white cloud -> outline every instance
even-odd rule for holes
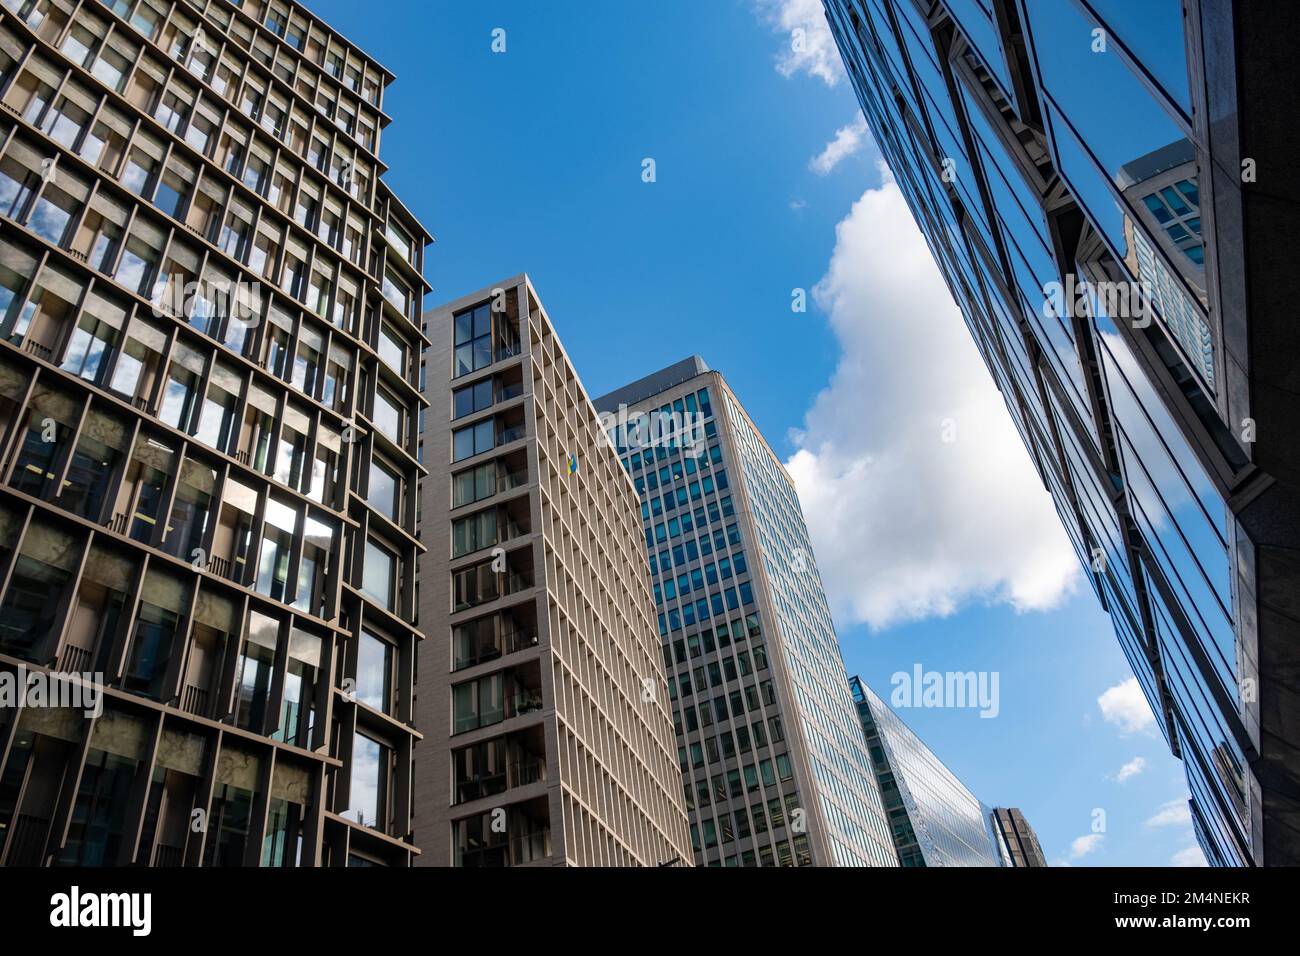
[[[773,31],[783,35],[783,46],[777,58],[777,70],[787,78],[800,72],[819,78],[828,86],[835,87],[845,75],[839,52],[829,28],[821,0],[753,0],[759,14],[771,27]]]
[[[802,199],[795,199],[790,201],[789,208],[793,211],[797,212],[801,211],[807,207],[807,202]]]
[[[1129,779],[1138,775],[1146,768],[1146,762],[1145,758],[1138,756],[1133,759],[1122,766],[1118,773],[1116,778],[1118,782],[1122,783]]]
[[[1099,849],[1104,839],[1104,834],[1092,833],[1077,838],[1070,843],[1069,860],[1076,860],[1086,856]]]
[[[1191,845],[1175,853],[1171,859],[1170,865],[1177,867],[1205,867],[1209,865],[1199,845]]]
[[[1176,798],[1162,805],[1153,816],[1146,821],[1146,825],[1150,827],[1181,826],[1190,826],[1192,821],[1189,804],[1185,798]]]
[[[809,168],[818,175],[825,176],[835,169],[843,160],[858,153],[871,142],[865,118],[860,114],[853,122],[837,130],[834,138],[826,144],[822,152],[810,160]]]
[[[1148,731],[1154,726],[1154,716],[1136,678],[1130,678],[1108,689],[1096,700],[1105,720],[1115,724],[1125,733]]]
[[[971,601],[1007,603],[1019,611],[1051,609],[1073,590],[1079,575],[1077,560],[1005,407],[896,184],[881,163],[882,187],[866,191],[837,229],[837,242],[828,271],[815,290],[816,300],[829,317],[842,351],[837,369],[792,438],[798,450],[786,464],[797,485],[816,548],[819,567],[836,610],[879,629],[901,621],[949,615]],[[945,424],[955,427],[955,441],[944,442]]]

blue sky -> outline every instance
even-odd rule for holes
[[[1042,493],[1025,456],[1000,437],[991,465],[972,440],[952,458],[928,438],[931,419],[948,407],[969,436],[989,428],[991,385],[949,303],[904,315],[943,291],[918,270],[901,287],[889,274],[890,244],[912,228],[891,200],[868,137],[856,130],[857,104],[823,35],[815,0],[667,0],[654,4],[589,0],[439,2],[315,0],[308,6],[398,75],[384,102],[394,119],[381,144],[391,185],[438,239],[426,258],[434,305],[524,270],[530,274],[588,390],[596,396],[696,351],[723,373],[782,459],[793,459],[849,669],[888,697],[892,673],[913,668],[998,671],[1002,712],[989,720],[970,710],[905,710],[904,719],[985,803],[1022,806],[1053,861],[1108,865],[1166,865],[1192,842],[1181,813],[1153,826],[1163,807],[1187,794],[1180,767],[1125,692],[1114,692],[1108,721],[1097,698],[1131,676],[1108,623],[1084,585],[1060,564],[1062,538],[1043,502],[1022,520],[1015,495]],[[934,472],[918,486],[919,508],[902,507],[861,476],[894,459]],[[944,367],[915,359],[920,337],[944,337]],[[789,28],[806,23],[811,52],[791,59]],[[1036,536],[1023,547],[995,539],[997,522]],[[845,155],[818,172],[810,164],[838,136]],[[862,567],[838,555],[843,545],[885,556]],[[856,268],[855,235],[872,248],[877,266]],[[796,287],[811,293],[806,314],[790,309]],[[1105,836],[1089,838],[1096,808],[1106,811]],[[1140,758],[1144,769],[1120,783],[1119,768]],[[506,53],[490,49],[495,28],[506,30]],[[1030,554],[1032,567],[1008,561],[999,551]],[[641,180],[646,158],[655,160],[656,182]],[[846,497],[862,509],[836,523]]]

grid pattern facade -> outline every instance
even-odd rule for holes
[[[410,839],[415,596],[418,376],[423,253],[430,236],[381,183],[382,94],[393,76],[296,3],[6,0],[0,10],[0,382],[0,670],[104,681],[102,714],[49,705],[0,710],[0,863],[15,865],[409,865],[417,852]]]
[[[638,492],[677,737],[678,753],[696,863],[722,866],[896,866],[862,734],[843,678],[843,663],[793,482],[721,377],[694,358],[598,399],[597,404]],[[626,421],[643,416],[677,424],[659,429],[653,442]]]
[[[417,761],[417,839],[427,864],[463,866],[566,865],[662,865],[689,861],[687,825],[677,781],[666,683],[659,666],[634,490],[600,429],[595,411],[527,277],[519,276],[445,306],[427,317],[433,343],[426,356],[426,385],[432,404],[423,439],[425,461],[437,463],[422,495],[422,624],[431,639],[421,648],[419,726],[424,738]]]
[[[1274,42],[1250,6],[1211,0],[1133,4],[1096,0],[825,0],[828,20],[864,112],[1049,492],[1170,748],[1184,763],[1199,840],[1212,864],[1296,861],[1300,754],[1291,728],[1300,698],[1294,674],[1300,628],[1290,597],[1300,587],[1294,390],[1296,334],[1272,316],[1269,261],[1279,240],[1249,187],[1234,175],[1212,176],[1206,170],[1240,168],[1236,137],[1259,133],[1247,156],[1265,155],[1277,114],[1246,122],[1232,84],[1250,80],[1249,57],[1223,62],[1234,30],[1256,46]],[[1257,209],[1253,232],[1245,228],[1247,208]],[[1212,116],[1229,117],[1210,137]],[[1276,370],[1278,349],[1293,358]],[[1256,267],[1243,274],[1245,249]],[[1201,48],[1211,30],[1221,42]]]
[[[850,683],[901,866],[1002,866],[1002,855],[993,830],[991,813],[871,689],[855,676]]]

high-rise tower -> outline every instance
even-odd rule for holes
[[[696,863],[714,865],[897,865],[861,728],[848,689],[840,650],[793,482],[722,377],[695,356],[597,399],[596,405],[638,494],[657,612],[657,628],[672,701],[681,784],[685,792]]]
[[[5,0],[0,20],[0,328],[0,669],[54,685],[50,675],[104,690],[97,709],[39,704],[0,710],[0,863],[36,865],[408,865],[411,861],[412,678],[415,658],[416,448],[423,252],[430,236],[380,180],[384,90],[394,76],[296,2]]]
[[[1280,105],[1300,83],[1300,16],[1249,0],[825,0],[826,14],[863,111],[1035,463],[1170,749],[1185,765],[1195,832],[1209,862],[1223,865],[1300,864],[1300,620],[1294,596],[1300,592],[1300,333],[1292,315],[1293,227],[1300,191],[1294,168],[1294,120]]]
[[[423,431],[423,460],[431,470],[422,494],[421,625],[428,637],[420,651],[418,727],[423,737],[416,760],[416,838],[423,865],[486,866],[543,865],[660,865],[689,862],[686,819],[673,756],[673,734],[645,570],[636,493],[602,431],[595,411],[528,277],[520,275],[441,307],[426,317],[432,344],[425,358],[425,387],[432,404]]]

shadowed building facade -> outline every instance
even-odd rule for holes
[[[1300,199],[1293,120],[1279,105],[1300,83],[1300,17],[1245,0],[825,0],[826,14],[859,102],[1056,508],[1170,749],[1184,764],[1195,830],[1208,861],[1218,865],[1300,864],[1300,533],[1300,326],[1292,319],[1293,228]]]
[[[394,76],[298,4],[284,2],[4,0],[0,16],[0,320],[0,670],[71,675],[105,683],[102,715],[49,705],[0,710],[0,862],[12,865],[409,865],[417,851],[411,840],[415,586],[419,323],[425,231],[382,182],[383,92]]]
[[[722,378],[694,356],[600,398],[595,403],[639,496],[644,545],[648,553],[663,664],[668,676],[681,782],[690,816],[692,845],[697,865],[897,866],[863,736],[844,678],[842,657],[793,481]]]
[[[600,427],[599,419],[528,277],[520,275],[441,307],[425,317],[432,343],[425,357],[425,388],[431,404],[423,431],[423,461],[432,468],[422,491],[421,625],[428,637],[420,651],[418,725],[423,738],[416,760],[416,842],[424,852],[420,865],[451,866],[583,865],[594,866],[690,864],[687,824],[677,777],[667,688],[659,664],[635,492]]]

